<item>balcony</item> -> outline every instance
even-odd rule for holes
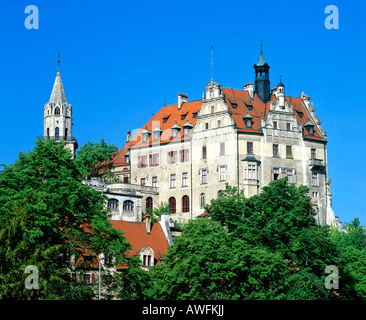
[[[310,159],[310,167],[315,168],[313,169],[317,168],[321,168],[325,167],[324,160],[318,159]]]

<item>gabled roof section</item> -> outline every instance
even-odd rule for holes
[[[184,130],[179,130],[178,135],[174,138],[172,138],[172,129],[177,128],[182,128],[187,122],[187,117],[190,119],[189,122],[194,127],[196,123],[196,118],[193,117],[193,114],[198,112],[201,108],[202,104],[200,99],[195,101],[187,102],[183,103],[179,110],[177,104],[165,106],[157,113],[138,131],[133,139],[133,143],[129,146],[132,148],[149,146],[151,145],[169,143],[175,141],[182,141],[190,139],[191,133],[187,136],[184,136]],[[151,132],[158,131],[155,129],[159,128],[161,133],[160,141],[154,140],[154,134],[152,134],[146,142],[142,142],[142,132],[146,129]],[[186,115],[185,116],[182,121],[182,115]],[[164,123],[163,119],[167,119]]]
[[[159,262],[161,262],[165,253],[166,253],[169,245],[164,233],[164,232],[159,223],[152,223],[150,234],[147,233],[146,228],[144,222],[137,222],[119,221],[111,220],[112,227],[116,229],[121,230],[124,234],[125,238],[128,240],[132,247],[128,252],[129,255],[135,255],[139,253],[142,249],[146,247],[150,247],[154,252],[154,258]]]
[[[52,91],[51,94],[49,102],[52,103],[56,103],[60,104],[67,103],[66,97],[63,84],[62,81],[60,72],[60,68],[58,66],[58,68]]]
[[[260,127],[261,123],[261,116],[264,116],[265,110],[265,105],[255,93],[252,100],[248,91],[236,89],[226,88],[222,88],[225,96],[225,102],[228,106],[230,110],[232,118],[235,122],[238,132],[244,132],[261,133]],[[247,117],[248,114],[252,119],[252,128],[246,128],[243,118]],[[250,105],[251,110],[247,109]],[[233,107],[234,104],[237,107]]]

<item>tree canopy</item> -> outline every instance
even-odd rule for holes
[[[93,292],[87,287],[79,286],[66,272],[70,267],[70,256],[78,254],[77,249],[82,248],[92,254],[104,253],[122,259],[122,254],[129,249],[130,245],[121,232],[113,228],[109,222],[105,206],[105,196],[80,182],[80,172],[69,150],[64,149],[64,143],[57,143],[53,140],[43,141],[38,140],[33,151],[19,154],[19,159],[13,164],[5,167],[0,173],[0,298],[31,299],[58,299],[89,298],[93,296]],[[24,282],[27,276],[25,269],[29,264],[37,267],[40,273],[38,290],[27,290],[24,286]]]

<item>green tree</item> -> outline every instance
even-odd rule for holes
[[[77,152],[76,163],[81,173],[84,178],[89,179],[92,177],[102,178],[110,183],[118,180],[112,172],[113,164],[113,153],[119,149],[113,145],[109,145],[102,139],[100,143],[93,143],[89,141],[80,147],[79,151]]]
[[[77,249],[83,249],[94,255],[102,253],[115,256],[118,264],[123,260],[122,254],[130,249],[130,245],[121,232],[113,228],[109,222],[105,205],[106,198],[103,194],[85,185],[80,182],[80,172],[69,151],[64,148],[64,143],[57,143],[52,140],[43,142],[38,140],[33,151],[26,154],[20,152],[19,159],[13,164],[5,167],[0,174],[0,298],[17,299],[59,299],[92,298],[94,293],[88,288],[81,286],[70,277],[66,272],[71,267],[70,260],[70,255],[78,255]],[[39,271],[39,290],[29,290],[24,287],[24,282],[27,276],[25,269],[29,264],[37,267]]]
[[[326,265],[339,265],[340,261],[339,252],[330,237],[329,228],[317,225],[314,217],[315,213],[308,197],[308,188],[289,184],[286,179],[280,179],[267,185],[258,196],[247,198],[234,187],[227,186],[222,198],[212,200],[210,205],[206,206],[207,216],[189,222],[183,229],[182,235],[174,239],[175,245],[169,248],[164,260],[164,264],[152,269],[153,290],[149,291],[152,296],[161,299],[326,299],[343,297],[344,292],[325,289],[324,283],[326,276],[324,272]]]

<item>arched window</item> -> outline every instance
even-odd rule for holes
[[[108,202],[107,207],[113,210],[114,210],[118,209],[119,201],[116,199],[109,199]]]
[[[125,200],[123,203],[123,210],[126,211],[133,211],[134,209],[134,205],[133,201],[129,200]]]
[[[205,194],[203,193],[201,193],[200,198],[200,208],[204,208],[205,204]]]
[[[55,109],[55,115],[60,115],[60,109],[61,108],[57,107]]]
[[[153,210],[153,201],[152,197],[148,197],[146,200],[146,209],[150,209]]]
[[[223,191],[221,190],[219,190],[217,195],[218,199],[222,199],[223,197]]]
[[[47,137],[49,137],[49,128],[47,128]]]
[[[55,137],[58,138],[59,136],[59,129],[57,126],[55,129]]]
[[[189,212],[189,197],[186,195],[182,197],[182,212]]]
[[[65,128],[65,137],[69,136],[68,135],[68,128]]]
[[[176,199],[174,197],[170,197],[169,200],[170,212],[172,213],[176,213]]]

